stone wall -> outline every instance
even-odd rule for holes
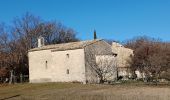
[[[76,49],[74,50],[58,51],[44,50],[29,52],[29,78],[31,83],[40,82],[73,82],[73,81],[85,83],[85,66],[84,53],[84,49]]]
[[[116,61],[117,61],[118,72],[119,76],[127,76],[131,75],[130,70],[129,66],[130,68],[130,66],[128,62],[132,59],[131,58],[130,56],[133,56],[133,50],[132,50],[128,48],[126,48],[120,44],[115,42],[113,42],[112,45],[112,51],[116,53],[117,53]]]
[[[86,47],[85,48],[85,57],[86,61],[85,59],[86,63],[85,61],[86,71],[86,79],[88,83],[99,83],[99,79],[98,76],[93,67],[95,67],[96,61],[96,55],[108,55],[112,54],[112,52],[111,45],[110,45],[104,41],[102,40],[100,41],[99,41],[90,45]]]
[[[101,40],[94,42],[93,43],[85,46],[84,49],[76,49],[72,50],[58,51],[54,49],[42,50],[34,51],[30,51],[28,55],[29,55],[29,79],[31,83],[42,82],[74,82],[72,81],[78,82],[87,83],[85,82],[92,83],[98,83],[99,81],[98,77],[95,71],[92,67],[92,66],[96,64],[96,55],[108,55],[113,54],[112,52],[111,45],[102,40]]]

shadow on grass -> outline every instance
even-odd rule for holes
[[[1,99],[0,100],[5,100],[10,99],[15,97],[19,97],[21,95],[15,95],[13,96],[12,96]]]

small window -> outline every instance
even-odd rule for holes
[[[45,63],[46,70],[48,68],[47,64],[48,64],[47,60]]]
[[[133,55],[131,53],[129,57],[133,57]]]
[[[67,58],[69,58],[69,54],[66,54]]]
[[[68,68],[66,73],[69,74],[69,70]]]
[[[117,57],[118,54],[113,54],[114,57]]]

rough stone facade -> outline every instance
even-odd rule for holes
[[[93,41],[88,41],[76,42],[61,44],[51,45],[38,48],[31,49],[28,54],[29,56],[29,79],[31,83],[42,82],[72,82],[77,81],[75,82],[90,83],[99,83],[97,75],[93,69],[90,67],[93,66],[91,62],[95,61],[96,60],[94,56],[97,55],[110,54],[112,53],[111,46],[104,41],[102,40],[91,40]],[[87,55],[92,55],[92,57]]]
[[[131,56],[133,56],[133,50],[132,50],[128,48],[126,48],[120,44],[115,42],[113,42],[112,45],[112,51],[116,53],[117,55],[116,59],[118,70],[118,76],[123,76],[125,78],[129,76],[131,76],[130,67],[129,69],[130,66],[128,62],[131,60]]]
[[[84,57],[84,50],[82,49],[78,49],[74,50],[60,51],[55,52],[57,51],[54,52],[50,50],[46,50],[31,52],[29,52],[29,64],[30,82],[65,82],[74,81],[85,82],[85,76]]]
[[[96,66],[94,65],[96,62],[96,55],[112,55],[113,53],[111,47],[111,45],[110,45],[104,41],[101,41],[97,42],[88,46],[87,46],[84,48],[85,52],[85,59],[86,63],[85,61],[86,71],[86,78],[89,84],[90,83],[99,83],[99,80],[95,71],[93,68],[93,66]]]

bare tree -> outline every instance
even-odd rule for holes
[[[116,62],[117,64],[115,57],[112,55],[101,55],[103,56],[99,55],[97,56],[96,57],[96,63],[97,65],[95,69],[100,79],[100,83],[102,83],[108,81],[113,81],[116,77],[116,73],[117,75],[116,71],[117,73],[117,66]]]
[[[63,43],[75,41],[79,41],[78,40],[76,37],[76,33],[73,29],[65,27],[65,26],[60,23],[58,23],[54,21],[44,21],[39,17],[33,15],[29,13],[26,13],[23,17],[19,17],[15,18],[12,25],[8,28],[2,25],[0,25],[0,57],[1,55],[0,62],[2,67],[6,67],[8,70],[9,76],[11,80],[9,81],[16,80],[11,78],[14,76],[14,75],[19,77],[21,73],[22,74],[27,74],[28,76],[28,58],[27,54],[29,49],[37,47],[37,41],[38,37],[43,36],[47,45],[52,44],[59,43]]]
[[[145,74],[145,78],[153,78],[150,80],[156,79],[157,81],[159,77],[161,73],[161,72],[165,71],[170,67],[168,63],[169,54],[168,54],[170,51],[168,43],[160,42],[162,41],[150,38],[144,37],[139,37],[139,38],[132,40],[126,44],[126,45],[134,50],[134,56],[132,58],[131,67],[135,72],[135,70],[139,70],[140,72]]]
[[[108,79],[114,77],[114,75],[113,75],[116,70],[116,63],[114,58],[115,54],[112,52],[111,45],[108,44],[109,43],[104,42],[105,43],[107,43],[104,46],[107,46],[103,48],[101,45],[103,45],[103,43],[103,42],[98,42],[94,45],[92,44],[86,47],[85,50],[86,54],[85,52],[86,65],[89,70],[90,68],[91,74],[92,74],[91,77],[93,76],[98,77],[98,81],[101,83],[106,82],[104,81],[108,81]],[[94,40],[94,42],[95,44],[95,41],[98,41],[98,40]]]

